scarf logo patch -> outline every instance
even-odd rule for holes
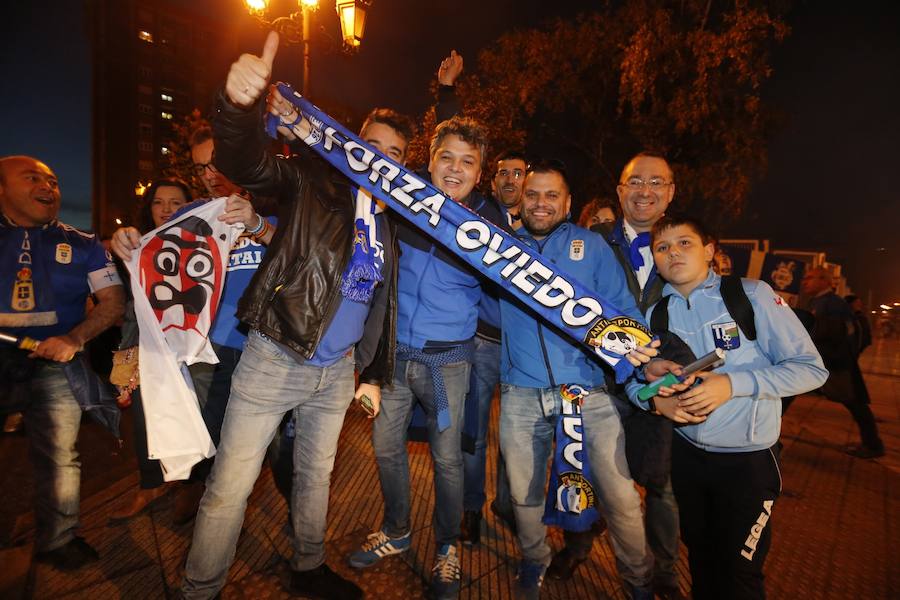
[[[715,346],[724,350],[731,350],[739,348],[741,342],[739,329],[735,321],[716,324],[711,325]]]

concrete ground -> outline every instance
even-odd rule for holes
[[[814,394],[798,398],[784,419],[782,465],[785,489],[772,514],[773,546],[766,564],[766,584],[769,598],[900,598],[900,569],[892,551],[900,536],[900,340],[879,341],[865,353],[861,362],[888,454],[879,460],[858,460],[842,451],[859,436],[847,410]],[[83,465],[82,534],[102,553],[100,562],[70,574],[31,561],[33,521],[30,511],[31,473],[27,463],[26,440],[20,433],[0,437],[0,488],[3,492],[0,520],[0,598],[103,598],[169,598],[179,583],[193,525],[174,525],[172,494],[126,525],[109,526],[108,517],[138,485],[127,427],[124,450],[92,425],[84,424],[80,443]],[[427,445],[409,444],[413,493],[413,550],[362,572],[348,567],[345,559],[381,521],[382,503],[370,439],[370,422],[354,407],[348,414],[342,434],[333,480],[327,537],[328,563],[337,571],[357,582],[370,598],[423,598],[434,555],[431,519],[434,497]],[[284,588],[289,573],[286,560],[292,553],[286,531],[286,507],[265,467],[252,495],[224,599],[288,598]],[[510,598],[518,551],[513,537],[487,510],[481,546],[462,548],[463,598]],[[597,539],[591,558],[569,583],[545,582],[543,598],[624,598],[606,535]],[[497,437],[495,409],[490,434],[489,472],[495,471]],[[690,583],[684,552],[678,566],[683,591],[690,592]],[[561,547],[561,535],[551,532],[551,545]]]

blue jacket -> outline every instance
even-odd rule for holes
[[[476,331],[479,311],[478,306],[482,294],[480,278],[473,269],[454,256],[425,234],[401,220],[398,224],[398,237],[400,249],[398,291],[397,342],[414,348],[439,347],[455,342],[463,342],[472,338]],[[494,202],[473,191],[464,205],[491,222],[503,228],[505,221],[500,210]]]
[[[781,419],[781,397],[801,394],[820,387],[829,376],[821,357],[805,329],[791,308],[764,282],[746,279],[741,280],[754,311],[757,336],[755,341],[745,340],[727,310],[720,294],[720,277],[710,270],[706,280],[684,298],[668,284],[664,287],[663,296],[669,296],[669,330],[681,337],[698,358],[712,351],[718,346],[729,345],[724,365],[716,372],[729,374],[733,397],[712,412],[702,424],[678,426],[676,432],[697,447],[710,452],[748,452],[769,448],[779,439]],[[635,395],[640,385],[632,382],[626,387],[631,401],[640,404]],[[729,339],[726,345],[721,340],[726,333]]]
[[[604,364],[599,358],[589,354],[574,341],[553,329],[515,301],[504,295],[501,299],[502,340],[500,377],[503,383],[525,387],[540,388],[554,387],[563,384],[576,384],[592,387],[605,385]],[[565,221],[542,240],[535,240],[523,227],[516,232],[522,241],[548,258],[566,272],[626,315],[644,323],[623,273],[611,249],[602,236]],[[582,240],[584,244],[583,252],[570,253],[574,240]]]

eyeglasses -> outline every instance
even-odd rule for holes
[[[192,167],[194,173],[198,176],[203,176],[204,173],[208,168],[211,173],[215,174],[219,173],[219,171],[212,162],[207,163],[195,163]]]
[[[672,184],[671,182],[667,182],[661,178],[652,178],[648,181],[638,178],[629,178],[626,182],[620,183],[630,190],[635,191],[640,191],[646,186],[653,192],[657,192],[661,191],[666,187]]]
[[[523,179],[526,173],[521,169],[501,169],[497,171],[496,175],[500,177],[507,177],[511,179],[516,180]]]

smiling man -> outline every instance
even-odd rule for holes
[[[570,339],[562,337],[516,303],[501,299],[502,346],[500,376],[501,380],[500,441],[508,475],[522,560],[517,577],[517,597],[538,599],[543,578],[551,557],[544,524],[546,473],[557,422],[561,418],[564,401],[575,396],[582,403],[583,433],[595,493],[599,502],[590,501],[607,519],[620,574],[633,598],[650,598],[651,558],[645,541],[640,499],[625,464],[623,428],[611,394],[607,391],[604,365],[593,355],[589,356]],[[532,166],[525,180],[520,213],[524,227],[517,230],[520,240],[560,267],[630,317],[643,321],[614,255],[602,237],[568,222],[572,198],[565,168],[559,161],[543,161]],[[628,360],[646,362],[635,357],[645,349],[630,352]]]
[[[59,222],[60,190],[56,175],[46,164],[26,155],[0,158],[0,329],[17,337],[30,337],[41,342],[31,354],[9,346],[0,347],[0,378],[7,387],[26,386],[24,412],[35,475],[36,559],[66,570],[75,569],[98,559],[98,553],[77,535],[80,492],[80,465],[75,445],[82,415],[79,401],[69,383],[65,364],[82,359],[84,344],[111,326],[123,314],[124,300],[123,288],[110,257],[96,237]],[[86,316],[85,307],[89,293],[95,297],[96,307]]]
[[[655,153],[641,152],[628,161],[621,173],[617,192],[623,216],[614,222],[592,226],[591,230],[604,236],[616,257],[634,300],[642,314],[660,298],[664,282],[657,272],[650,246],[650,229],[665,213],[674,198],[675,186],[673,171],[664,157]],[[626,438],[637,442],[630,444],[628,458],[633,478],[646,489],[646,524],[647,540],[654,556],[654,592],[665,599],[681,598],[675,564],[678,557],[679,539],[678,509],[669,476],[671,423],[663,417],[642,414],[620,394],[614,400],[624,422]],[[594,534],[590,531],[581,533],[565,531],[566,546],[553,559],[547,575],[556,579],[568,579],[579,565],[586,560],[592,547]],[[631,450],[637,446],[645,453],[640,457]]]
[[[468,388],[481,285],[476,273],[424,234],[403,222],[397,224],[400,246],[397,329],[397,357],[392,388],[382,389],[380,409],[373,426],[373,443],[378,464],[385,509],[381,530],[371,534],[360,550],[351,554],[350,565],[359,568],[370,567],[385,557],[408,550],[411,542],[410,489],[407,448],[407,427],[417,400],[425,410],[434,469],[435,500],[434,522],[437,551],[431,586],[435,598],[456,598],[459,590],[460,568],[457,550],[463,507],[463,461],[460,440],[465,396]],[[504,220],[497,206],[473,189],[480,179],[487,138],[482,126],[470,118],[454,117],[438,125],[431,143],[428,170],[432,183],[445,194],[499,226]]]

